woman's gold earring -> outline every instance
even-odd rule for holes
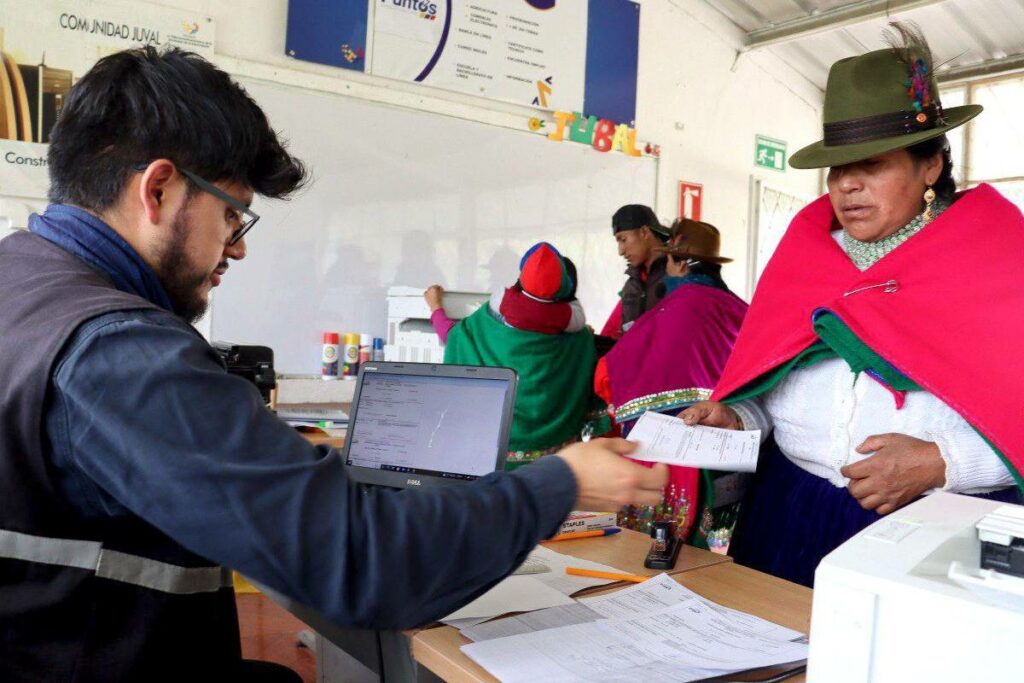
[[[929,185],[923,196],[924,200],[926,204],[924,214],[925,219],[931,221],[934,217],[932,210],[932,206],[936,198],[936,194],[932,187]]]

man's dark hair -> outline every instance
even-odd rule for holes
[[[948,202],[952,201],[957,190],[956,183],[953,174],[953,163],[949,141],[945,134],[914,145],[907,148],[908,153],[919,163],[931,158],[941,152],[943,165],[940,175],[933,187],[938,197]]]
[[[163,157],[209,181],[236,181],[267,197],[283,198],[301,185],[307,177],[302,162],[288,154],[260,108],[246,92],[225,73],[197,54],[173,48],[161,51],[150,46],[119,52],[99,60],[70,90],[60,116],[51,133],[48,156],[51,181],[50,200],[101,212],[113,206],[118,200],[135,167]]]

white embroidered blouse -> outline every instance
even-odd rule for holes
[[[731,405],[740,416],[746,429],[762,429],[762,439],[773,429],[777,445],[793,463],[810,473],[827,479],[838,487],[845,487],[850,481],[840,474],[840,468],[871,456],[857,453],[855,449],[869,436],[887,433],[898,433],[936,443],[946,464],[945,490],[963,493],[978,493],[1014,485],[1014,479],[997,454],[956,412],[935,396],[925,391],[908,391],[904,407],[897,409],[893,395],[876,380],[865,374],[854,374],[843,359],[834,358],[792,371],[765,396]],[[842,246],[841,231],[836,231],[837,241]]]

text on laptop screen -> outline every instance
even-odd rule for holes
[[[352,466],[466,479],[472,479],[494,471],[500,435],[507,380],[364,373],[354,421],[349,430],[348,464]]]

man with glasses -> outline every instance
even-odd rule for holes
[[[50,207],[30,220],[30,230],[0,240],[0,643],[0,680],[292,680],[295,674],[242,661],[230,573],[220,567],[231,567],[311,607],[343,626],[407,628],[439,618],[479,595],[510,572],[539,540],[553,533],[574,505],[597,510],[625,501],[652,502],[666,479],[664,468],[649,471],[620,457],[631,446],[616,440],[580,445],[513,473],[492,475],[457,489],[403,493],[363,490],[350,482],[338,454],[313,447],[266,410],[255,387],[227,373],[215,351],[192,328],[230,264],[246,256],[245,236],[258,217],[248,207],[255,195],[284,198],[304,182],[305,168],[283,148],[257,104],[224,73],[190,52],[146,48],[120,52],[100,60],[69,92],[49,145]]]

